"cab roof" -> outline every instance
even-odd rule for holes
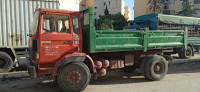
[[[73,11],[60,9],[51,9],[39,8],[38,10],[41,12],[46,12],[59,13],[80,13],[77,11]]]

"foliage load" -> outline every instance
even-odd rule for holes
[[[96,26],[97,30],[122,30],[125,25],[126,27],[128,23],[127,22],[124,16],[122,15],[120,14],[122,13],[119,13],[115,14],[109,14],[102,16],[100,14],[98,21],[97,19],[97,23]]]

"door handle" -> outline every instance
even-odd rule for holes
[[[68,44],[72,43],[72,41],[67,41],[64,43]]]

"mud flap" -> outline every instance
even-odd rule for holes
[[[30,76],[30,78],[37,78],[37,74],[35,66],[28,66],[28,72]]]

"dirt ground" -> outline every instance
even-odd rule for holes
[[[91,81],[90,84],[83,92],[123,92],[121,91],[128,92],[199,92],[200,88],[199,86],[200,84],[200,53],[196,53],[195,56],[190,59],[178,59],[175,54],[174,58],[175,57],[176,59],[172,62],[169,63],[169,69],[168,73],[164,79],[160,81],[150,81],[141,76],[140,71],[138,70],[132,74],[124,73],[119,71],[115,71],[108,74],[108,76],[99,79],[95,81]],[[28,75],[27,71],[13,71],[15,72],[5,73],[1,73],[0,76],[0,92],[45,92],[43,91],[50,92],[59,92],[61,91],[57,85],[53,80],[47,78],[41,77],[34,79],[30,79]]]

